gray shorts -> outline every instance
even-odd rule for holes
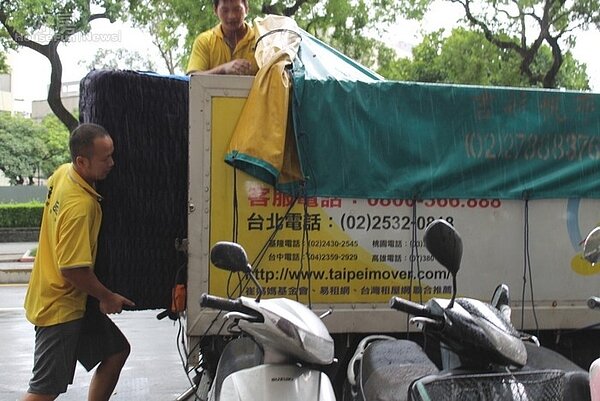
[[[66,392],[68,385],[72,384],[75,370],[77,360],[89,371],[103,360],[110,356],[122,352],[130,347],[125,337],[115,324],[105,315],[100,312],[95,304],[88,302],[84,318],[69,322],[46,327],[36,327],[33,376],[29,383],[28,393],[48,395],[60,394]]]

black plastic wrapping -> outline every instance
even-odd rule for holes
[[[176,249],[176,243],[187,236],[188,144],[188,80],[126,71],[91,71],[81,82],[80,101],[80,122],[91,122],[104,126],[113,137],[115,166],[105,181],[96,183],[98,191],[102,196],[103,221],[99,240],[95,272],[107,287],[133,300],[139,309],[156,309],[170,307],[171,293],[178,271],[186,269],[186,254]]]

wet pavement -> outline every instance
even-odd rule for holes
[[[160,321],[155,318],[158,311],[126,311],[118,315],[110,315],[131,342],[132,352],[124,369],[111,401],[173,401],[190,386],[181,363],[177,348],[178,325],[167,319]],[[33,362],[34,328],[25,318],[22,304],[27,285],[17,284],[0,284],[0,373],[0,401],[18,401],[27,387]],[[78,365],[73,384],[66,393],[57,398],[61,401],[82,401],[87,399],[87,388],[92,375]],[[0,262],[0,267],[6,263]]]

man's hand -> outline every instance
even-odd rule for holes
[[[107,296],[100,300],[99,307],[101,312],[105,314],[109,314],[120,313],[123,309],[124,306],[134,307],[136,303],[116,293],[110,292]]]
[[[76,267],[72,268],[65,268],[60,271],[64,278],[75,287],[99,300],[99,307],[101,312],[105,314],[120,313],[124,306],[135,306],[134,302],[118,294],[111,291],[100,282],[92,270],[88,267]]]
[[[243,59],[237,59],[222,65],[221,64],[222,73],[228,75],[254,75],[255,71],[252,71],[252,66],[249,60]]]
[[[245,59],[236,59],[224,64],[219,65],[209,70],[202,71],[198,70],[189,71],[187,75],[201,75],[210,74],[233,75],[255,75],[257,72],[253,66],[252,66],[251,62]]]

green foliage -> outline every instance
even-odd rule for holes
[[[70,161],[69,142],[70,133],[64,125],[55,115],[52,114],[45,117],[42,121],[42,125],[46,131],[44,138],[47,152],[38,159],[40,168],[45,177],[49,176],[59,166]]]
[[[476,3],[462,0],[446,0],[464,7],[465,22],[475,28],[455,32],[448,38],[444,38],[441,32],[434,32],[426,36],[421,44],[413,51],[414,61],[398,59],[393,50],[377,39],[387,27],[392,26],[400,16],[412,19],[421,19],[434,0],[264,0],[250,3],[249,20],[268,13],[290,16],[305,30],[368,67],[377,66],[379,72],[387,78],[435,82],[475,83],[483,85],[494,85],[560,87],[575,89],[588,89],[588,80],[585,67],[575,60],[569,51],[575,42],[571,32],[572,28],[584,28],[600,22],[599,0],[590,0],[584,3],[555,3],[550,0],[521,0],[511,3],[511,12],[505,12],[510,3],[491,0],[480,0]],[[132,19],[138,25],[150,31],[167,64],[171,63],[185,70],[192,43],[197,35],[218,23],[213,11],[212,0],[135,0],[130,3]],[[541,21],[551,27],[551,31],[534,30]],[[547,2],[549,15],[535,15]],[[528,43],[515,38],[534,38]],[[522,25],[526,19],[531,23]]]
[[[40,227],[44,204],[39,202],[28,202],[30,203],[12,204],[0,204],[0,227],[5,228]]]
[[[0,168],[4,173],[6,177],[10,179],[11,184],[31,184],[36,172],[38,165],[36,159],[38,155],[46,153],[46,147],[43,140],[44,132],[43,127],[29,119],[18,116],[12,117],[5,113],[0,114],[0,141],[3,145],[0,149]]]
[[[379,49],[382,48],[382,43],[371,37],[380,35],[385,27],[395,22],[397,17],[402,14],[418,17],[425,11],[426,1],[420,0],[410,0],[406,3],[400,3],[394,0],[355,1],[343,0],[281,0],[275,1],[265,0],[261,3],[249,1],[250,8],[247,21],[266,14],[275,14],[293,17],[300,27],[344,53],[369,67],[376,63]],[[169,66],[169,58],[174,61],[176,66],[185,71],[193,42],[198,34],[215,26],[219,22],[214,13],[212,0],[171,0],[167,2],[156,0],[136,0],[131,2],[131,16],[136,25],[144,27],[151,33],[165,60]]]
[[[173,0],[166,2],[158,0],[131,0],[129,13],[134,25],[148,31],[152,38],[153,43],[159,50],[167,68],[172,75],[180,70],[185,71],[189,57],[189,52],[196,35],[200,33],[200,29],[205,30],[217,23],[217,19],[212,10],[212,1],[180,0]]]
[[[446,0],[452,3],[460,5],[463,9],[466,23],[472,28],[483,34],[488,41],[499,49],[512,51],[519,60],[519,73],[527,79],[530,86],[553,88],[560,86],[558,75],[564,63],[569,58],[564,56],[571,50],[575,43],[575,35],[578,30],[585,30],[591,27],[600,27],[600,0],[591,0],[570,2],[550,0],[520,0],[510,1],[482,0],[475,2],[468,0]]]
[[[77,63],[80,65],[84,65],[87,70],[100,69],[111,69],[151,71],[156,71],[156,66],[148,56],[143,56],[137,51],[132,51],[125,48],[111,49],[101,48],[96,51],[96,53],[91,61],[81,60]]]
[[[159,0],[131,0],[129,13],[134,25],[147,30],[153,38],[153,42],[160,52],[170,73],[175,73],[179,70],[185,71],[189,58],[189,52],[197,35],[217,24],[218,20],[213,11],[212,0],[171,0],[167,2]]]
[[[33,184],[33,180],[41,171],[47,174],[51,174],[57,166],[69,160],[68,149],[68,132],[62,123],[54,116],[46,117],[41,125],[32,120],[18,116],[11,116],[4,112],[0,117],[0,141],[3,145],[0,149],[0,168],[13,185],[20,184]]]
[[[112,22],[123,15],[125,3],[120,0],[63,0],[59,1],[51,0],[0,0],[0,42],[5,43],[3,38],[10,37],[14,44],[32,49],[47,58],[51,67],[51,80],[48,90],[48,104],[52,110],[69,130],[73,130],[78,124],[77,120],[63,105],[60,92],[62,77],[62,63],[57,49],[60,43],[69,41],[73,35],[88,33],[91,28],[90,22],[96,19],[105,18]]]
[[[445,37],[443,29],[424,36],[422,42],[412,49],[412,59],[393,60],[380,64],[379,73],[390,79],[411,81],[499,86],[528,87],[533,86],[528,77],[520,72],[520,59],[514,50],[501,49],[487,41],[481,33],[461,28],[454,28],[450,36]],[[589,86],[585,66],[575,60],[569,51],[564,55],[563,65],[556,78],[557,86],[569,89],[586,90]],[[549,46],[542,46],[532,64],[533,71],[542,71],[552,64],[552,55]]]
[[[122,0],[64,0],[60,1],[48,0],[13,0],[13,1],[0,1],[0,9],[7,17],[6,23],[16,30],[19,34],[39,43],[46,43],[53,39],[63,42],[68,41],[71,35],[79,32],[86,33],[90,31],[90,17],[99,14],[113,22],[122,15],[124,9]]]
[[[385,28],[394,24],[399,16],[403,14],[408,14],[414,17],[421,17],[425,11],[425,3],[418,0],[410,0],[404,3],[393,0],[377,0],[373,1],[359,0],[355,1],[343,0],[315,0],[304,2],[292,16],[300,27],[357,61],[369,67],[374,66],[381,57],[380,53],[389,54],[385,52],[385,45],[374,37],[382,37]],[[280,9],[290,5],[289,1],[282,0],[272,3],[267,1],[263,2],[263,10],[269,4],[280,5]]]
[[[6,54],[4,52],[0,51],[0,74],[2,74],[10,72],[10,69],[6,58]]]

